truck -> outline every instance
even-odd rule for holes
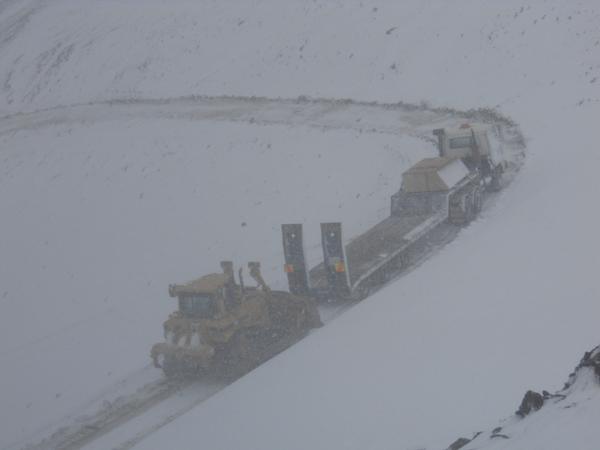
[[[490,138],[490,125],[473,125],[466,123],[456,128],[442,128],[433,130],[433,134],[437,137],[438,152],[440,157],[460,158],[471,171],[478,171],[488,190],[493,191],[499,190],[502,185],[502,176],[508,166],[508,162],[501,146],[493,144]]]
[[[284,252],[290,288],[303,292],[311,292],[314,297],[322,301],[343,300],[357,301],[363,299],[390,279],[410,266],[436,234],[453,235],[462,227],[471,222],[482,209],[485,196],[502,187],[502,176],[506,165],[501,148],[492,146],[488,134],[488,129],[483,126],[464,125],[453,129],[438,129],[433,132],[438,139],[439,156],[422,159],[403,173],[400,189],[391,196],[390,216],[343,246],[341,223],[321,224],[323,252],[323,262],[307,271],[301,266],[304,259],[301,245],[296,245],[296,254],[285,248],[291,234],[300,235],[301,224],[288,224],[283,227]],[[296,272],[308,274],[301,277],[296,276]],[[290,278],[290,270],[296,278]]]

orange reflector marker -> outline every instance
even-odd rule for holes
[[[294,272],[294,268],[293,265],[289,264],[284,264],[284,272],[287,273],[292,273]]]
[[[345,266],[343,262],[336,262],[335,265],[335,270],[337,273],[341,273],[345,272]]]

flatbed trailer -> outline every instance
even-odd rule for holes
[[[349,263],[352,292],[362,292],[366,290],[365,295],[372,288],[389,279],[393,274],[406,267],[410,263],[409,250],[421,239],[446,220],[448,214],[440,213],[430,215],[411,217],[389,217],[350,243],[347,248],[348,254],[352,255],[353,263]]]
[[[382,284],[409,264],[409,253],[412,247],[423,237],[427,235],[434,229],[446,221],[448,216],[447,211],[440,211],[435,213],[406,217],[390,216],[385,219],[351,241],[345,248],[345,253],[349,278],[350,296],[358,300],[367,296],[372,289]],[[324,263],[320,263],[309,271],[311,287],[318,292],[327,292],[328,285],[326,272]]]
[[[435,246],[448,241],[460,227],[467,224],[481,211],[484,198],[501,187],[503,174],[511,168],[504,147],[507,142],[499,131],[498,145],[491,146],[486,127],[462,125],[459,129],[440,129],[433,131],[439,140],[440,157],[423,159],[402,174],[402,185],[399,191],[392,195],[390,216],[375,225],[343,246],[341,223],[320,224],[323,253],[323,262],[308,270],[304,257],[301,224],[282,225],[286,272],[291,292],[308,293],[320,300],[361,300],[395,276],[413,265]],[[522,144],[508,143],[512,150],[522,149]]]
[[[467,172],[464,176],[449,189],[444,191],[420,192],[406,192],[401,190],[391,197],[391,215],[352,240],[344,248],[342,244],[341,224],[326,224],[322,231],[333,229],[337,232],[336,238],[339,242],[337,247],[344,250],[332,255],[342,262],[341,271],[346,273],[346,283],[332,284],[331,272],[338,266],[326,263],[333,256],[324,254],[324,261],[311,269],[308,274],[311,288],[316,297],[324,299],[347,298],[360,301],[409,266],[417,254],[422,243],[430,239],[437,228],[446,223],[468,223],[469,217],[456,217],[456,207],[452,210],[453,199],[461,199],[478,189],[480,179],[476,173]],[[427,163],[436,163],[446,167],[449,162],[436,160]],[[329,247],[324,236],[323,247]],[[436,180],[428,179],[429,184]],[[421,168],[415,165],[417,171]]]

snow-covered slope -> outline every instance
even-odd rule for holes
[[[195,448],[199,441],[211,448],[440,448],[458,434],[488,426],[513,408],[512,401],[530,385],[553,386],[574,353],[596,340],[598,243],[597,168],[600,164],[595,126],[600,115],[600,14],[595,1],[422,2],[186,1],[0,1],[0,114],[117,98],[165,98],[202,94],[349,97],[368,100],[425,102],[458,108],[497,107],[521,124],[529,140],[529,159],[518,179],[451,245],[426,264],[140,444],[140,448]],[[0,134],[2,231],[0,246],[0,296],[3,369],[0,445],[5,445],[61,415],[113,380],[142,368],[170,305],[164,299],[164,286],[212,269],[223,258],[268,260],[273,275],[280,260],[276,227],[283,220],[302,220],[308,225],[336,218],[358,232],[382,216],[401,168],[433,149],[422,141],[375,133],[242,123],[230,124],[133,117],[110,120],[109,106],[99,117],[63,121],[60,114],[31,130],[23,116],[23,129]],[[288,186],[303,193],[292,201],[283,193]],[[233,169],[237,183],[226,182]],[[294,170],[281,172],[292,161]]]
[[[551,394],[546,391],[543,394],[528,392],[516,414],[505,420],[490,432],[479,432],[469,443],[467,438],[462,438],[454,443],[450,450],[461,448],[465,450],[509,450],[526,449],[533,450],[564,449],[593,450],[599,448],[599,439],[597,429],[597,419],[600,414],[600,346],[586,354],[561,391]]]
[[[419,0],[370,2],[356,0],[304,1],[251,0],[243,2],[146,0],[142,1],[94,0],[3,0],[0,21],[0,112],[28,110],[63,104],[116,97],[172,97],[193,94],[232,94],[294,97],[298,95],[430,102],[458,107],[507,105],[527,94],[551,93],[567,102],[583,100],[592,96],[590,82],[600,76],[597,58],[598,13],[593,0],[572,2],[511,0],[498,5],[476,2],[452,3],[441,0],[423,2]],[[462,86],[470,88],[468,93],[456,92]],[[528,70],[535,59],[535,73]]]

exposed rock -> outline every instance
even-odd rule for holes
[[[500,432],[501,432],[503,428],[501,427],[496,427],[496,428],[492,430],[492,432],[490,436],[490,439],[494,438],[498,438],[509,439],[509,436],[505,434],[501,434]]]
[[[600,346],[599,346],[589,352],[586,352],[583,358],[578,367],[578,369],[582,367],[592,367],[600,382]]]
[[[563,400],[566,398],[566,395],[558,393],[552,394],[545,390],[543,390],[542,393],[544,400],[552,399],[556,399]]]
[[[563,390],[566,389],[572,385],[576,378],[577,373],[581,368],[586,367],[592,367],[600,383],[600,346],[597,346],[592,350],[584,354],[584,356],[576,368],[574,372],[569,375],[569,379],[565,384]]]
[[[586,352],[578,365],[570,375],[562,390],[556,393],[552,394],[547,391],[542,391],[542,394],[531,390],[526,393],[516,414],[522,418],[535,411],[539,410],[544,404],[545,400],[554,399],[554,403],[567,399],[568,391],[564,391],[574,384],[582,368],[591,368],[596,375],[598,383],[600,383],[600,346],[596,346],[593,350]],[[478,443],[481,432],[477,432],[471,440],[463,437],[458,439],[445,450],[458,450],[470,443]],[[501,432],[504,428],[496,427],[489,436],[489,439],[510,439],[510,436]],[[568,409],[577,403],[573,403],[563,407]]]
[[[539,410],[543,406],[544,402],[544,397],[540,394],[531,390],[527,391],[523,399],[519,408],[516,412],[517,416],[524,417],[530,413],[530,412]]]
[[[492,434],[490,437],[490,439],[495,438],[499,438],[507,439],[511,438],[507,435],[503,434]]]
[[[466,438],[462,437],[458,439],[447,448],[447,450],[457,450],[463,447],[472,441],[471,440]]]

